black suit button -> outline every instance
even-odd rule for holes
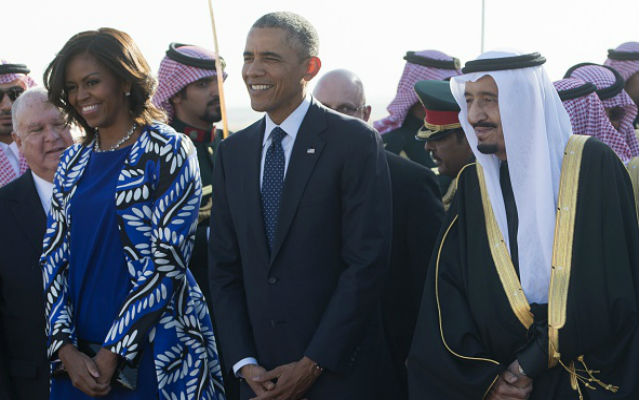
[[[272,276],[273,277],[269,277],[267,281],[268,281],[268,283],[272,285],[276,283],[277,283],[278,279],[277,278]]]

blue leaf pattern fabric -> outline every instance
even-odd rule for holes
[[[187,267],[192,252],[201,196],[200,174],[195,148],[188,138],[164,124],[156,123],[144,127],[126,160],[120,173],[114,197],[120,234],[132,287],[102,345],[133,363],[137,360],[145,339],[152,342],[160,397],[168,399],[224,399],[221,369],[212,325],[204,297]],[[41,260],[44,281],[46,326],[48,341],[48,355],[55,365],[57,352],[64,343],[77,343],[73,320],[73,309],[69,301],[67,277],[71,218],[70,202],[93,148],[93,143],[87,146],[75,145],[65,151],[55,176],[51,211],[48,219]]]

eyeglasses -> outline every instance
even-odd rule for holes
[[[21,87],[16,86],[5,89],[7,90],[0,89],[0,102],[2,102],[6,93],[8,97],[12,102],[16,100],[24,91],[25,90]]]
[[[352,116],[355,115],[364,108],[367,106],[365,104],[355,107],[347,104],[343,104],[335,108],[327,106],[331,108],[339,113]]]

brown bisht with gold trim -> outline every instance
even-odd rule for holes
[[[549,304],[529,304],[520,286],[517,269],[512,263],[494,219],[484,186],[482,169],[476,163],[465,167],[458,178],[458,191],[443,226],[427,275],[421,308],[408,361],[410,398],[415,400],[436,399],[484,399],[501,372],[516,359],[527,359],[533,380],[533,391],[529,399],[638,399],[638,222],[630,180],[625,168],[613,152],[597,140],[573,135],[565,151],[559,194]]]

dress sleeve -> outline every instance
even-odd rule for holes
[[[69,258],[69,231],[66,211],[64,207],[64,188],[63,184],[67,178],[68,166],[79,153],[78,147],[74,146],[63,154],[60,165],[54,178],[54,184],[50,212],[47,218],[47,226],[43,242],[43,252],[40,259],[40,263],[42,267],[45,303],[45,317],[47,341],[47,349],[48,357],[53,361],[57,359],[57,351],[66,343],[76,343],[75,328],[72,322],[72,311],[69,304],[68,276]]]
[[[141,272],[123,303],[106,336],[102,346],[132,362],[137,359],[144,341],[169,307],[188,307],[188,285],[186,276],[187,266],[192,252],[201,195],[201,180],[195,148],[184,135],[177,135],[168,142],[149,144],[159,149],[153,172],[148,168],[144,171],[155,175],[156,186],[150,197],[154,199],[150,215],[149,236],[144,238],[151,243],[150,254],[142,259]],[[122,199],[116,198],[116,206],[121,206]],[[184,321],[185,325],[190,326],[190,321]]]

